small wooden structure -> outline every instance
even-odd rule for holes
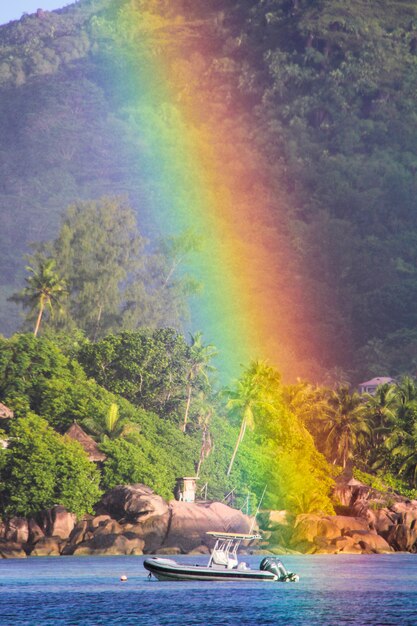
[[[187,502],[195,502],[196,488],[198,477],[181,477],[177,478],[174,493],[177,500]]]
[[[9,419],[14,417],[14,414],[12,410],[10,409],[5,405],[1,403],[0,404],[0,419]]]
[[[105,454],[100,451],[97,444],[92,437],[90,437],[75,421],[65,434],[72,439],[79,442],[83,448],[86,452],[90,461],[97,462],[102,462],[107,458]]]

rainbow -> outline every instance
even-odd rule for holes
[[[126,2],[110,20],[97,20],[96,27],[102,37],[109,36],[119,41],[119,58],[112,61],[118,68],[118,80],[135,96],[125,112],[137,147],[142,178],[149,181],[142,193],[156,230],[166,235],[191,230],[203,237],[203,249],[187,270],[203,284],[203,292],[192,304],[192,328],[203,331],[205,340],[216,345],[220,353],[219,369],[227,376],[239,374],[239,366],[253,359],[266,359],[281,370],[286,380],[311,374],[312,357],[318,354],[310,331],[305,324],[304,288],[280,205],[283,195],[272,179],[271,168],[252,139],[253,120],[249,114],[250,109],[236,94],[233,82],[233,68],[225,68],[214,76],[210,71],[212,60],[210,34],[204,21],[178,14],[166,17],[160,8],[162,3],[144,0]]]

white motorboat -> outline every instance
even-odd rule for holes
[[[250,569],[246,563],[238,561],[238,550],[242,541],[250,541],[261,538],[259,534],[224,533],[218,532],[206,533],[216,539],[215,545],[211,553],[207,566],[180,564],[171,559],[156,557],[147,558],[144,562],[144,567],[160,581],[188,581],[192,580],[205,581],[242,581],[297,582],[299,578],[296,574],[287,571],[279,559],[272,557],[265,557],[260,564],[260,569]]]

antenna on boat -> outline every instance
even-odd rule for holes
[[[253,531],[254,526],[256,522],[256,518],[258,514],[266,491],[267,485],[267,483],[264,488],[263,492],[258,504],[250,529],[249,533],[250,535]]]

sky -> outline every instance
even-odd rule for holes
[[[23,13],[34,13],[39,8],[46,10],[52,10],[57,9],[72,3],[71,0],[0,0],[0,24],[6,23],[12,20],[20,19]]]

